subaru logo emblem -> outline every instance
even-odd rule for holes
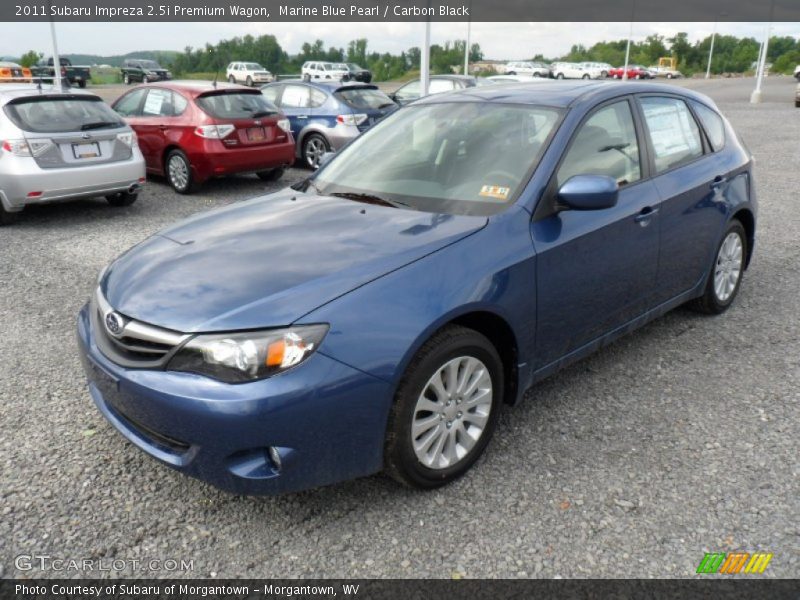
[[[115,312],[111,312],[105,316],[105,322],[107,330],[114,336],[121,334],[125,325],[124,320],[122,316]]]
[[[255,120],[254,123],[254,125],[258,126],[262,124],[262,121],[260,120]]]
[[[87,133],[84,133],[81,135],[82,139],[86,140],[91,139],[91,135]]]

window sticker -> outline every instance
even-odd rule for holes
[[[510,187],[491,185],[483,185],[479,193],[480,196],[492,198],[505,201],[507,200],[510,192]]]

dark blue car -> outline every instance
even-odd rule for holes
[[[317,168],[322,154],[339,149],[397,108],[397,104],[374,85],[358,83],[323,82],[305,82],[298,80],[287,80],[266,85],[261,88],[263,95],[282,110],[289,119],[293,136],[296,141],[296,155],[306,167]]]
[[[400,481],[420,488],[442,485],[464,473],[484,451],[504,404],[513,404],[538,380],[685,302],[710,315],[724,312],[735,298],[753,251],[756,208],[751,156],[713,102],[703,95],[658,84],[564,83],[483,87],[425,98],[394,113],[353,142],[295,188],[202,214],[153,236],[121,256],[101,274],[98,287],[78,318],[78,335],[92,398],[105,417],[134,445],[176,469],[238,494],[278,493],[332,483],[385,470]]]

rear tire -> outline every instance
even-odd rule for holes
[[[590,79],[590,75],[588,74],[584,74],[582,77],[583,80],[587,80]]]
[[[563,73],[559,73],[556,75],[556,79],[563,80],[565,77]]]
[[[14,212],[10,212],[5,209],[0,202],[0,226],[9,225],[16,223],[19,219],[22,211]]]
[[[277,168],[273,169],[267,170],[257,172],[256,174],[261,180],[270,182],[279,180],[283,175],[285,171],[283,168]]]
[[[314,169],[318,167],[321,156],[325,153],[330,151],[330,145],[323,135],[316,133],[310,133],[303,139],[302,152],[302,157],[304,166]]]
[[[504,392],[503,365],[495,347],[484,335],[461,326],[450,325],[436,333],[419,351],[409,365],[399,384],[389,416],[384,450],[385,472],[402,484],[417,488],[430,489],[449,483],[466,473],[482,454],[488,444],[495,429]]]
[[[181,150],[175,149],[170,152],[165,161],[165,172],[168,181],[175,191],[180,194],[190,194],[197,189],[197,185],[194,180],[189,160],[185,153]]]
[[[747,237],[744,229],[739,220],[734,219],[728,225],[717,248],[703,295],[688,304],[691,308],[702,313],[715,315],[723,313],[731,306],[739,291],[747,255]]]
[[[114,207],[124,207],[129,206],[135,203],[138,197],[138,193],[125,192],[121,192],[116,194],[108,195],[106,197],[107,202]]]

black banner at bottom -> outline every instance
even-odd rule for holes
[[[696,579],[664,580],[372,580],[166,580],[115,580],[93,579],[58,580],[0,580],[0,600],[209,600],[346,599],[402,599],[406,600],[505,599],[527,599],[533,597],[575,599],[613,598],[618,599],[674,599],[699,598],[732,599],[747,598],[800,599],[800,581],[788,580],[710,577]]]

